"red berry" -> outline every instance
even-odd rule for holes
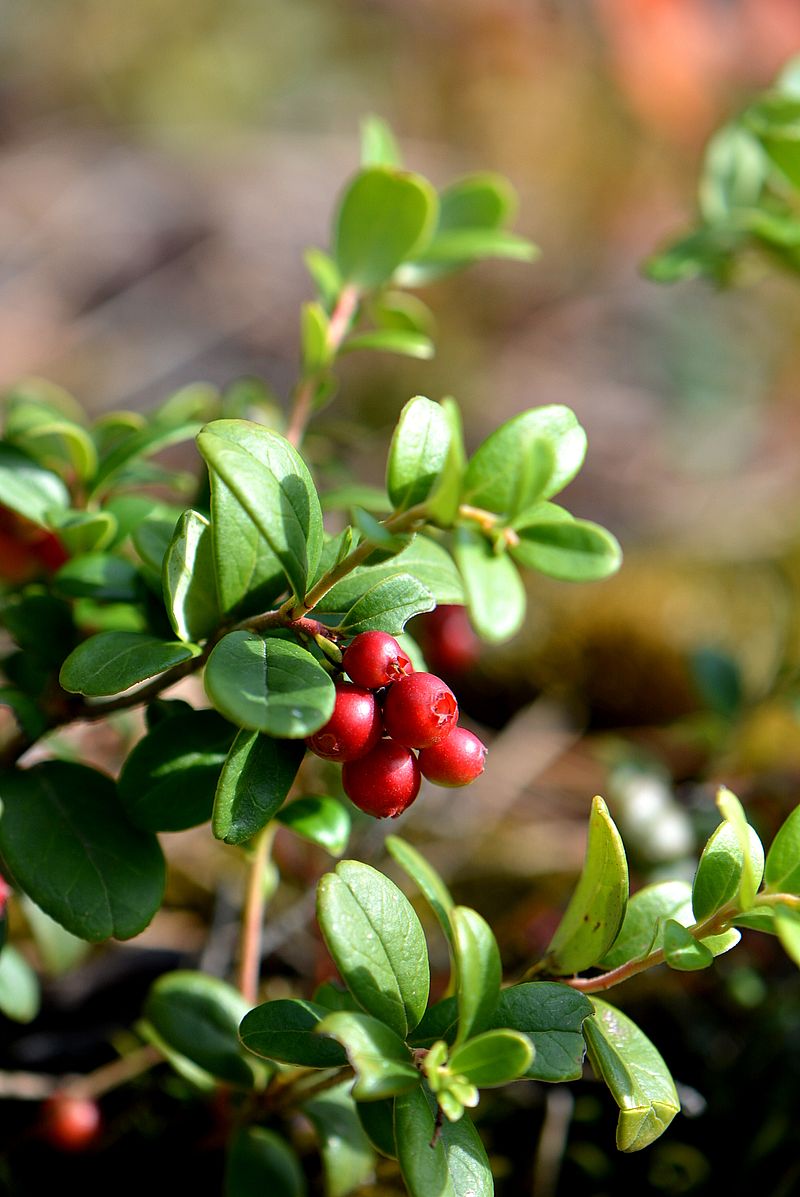
[[[416,757],[410,750],[391,740],[381,740],[369,754],[343,766],[342,782],[345,792],[354,804],[367,813],[379,818],[396,817],[412,803],[419,792],[421,777]]]
[[[98,1139],[101,1129],[101,1115],[99,1107],[94,1100],[61,1093],[56,1093],[45,1102],[43,1108],[43,1135],[53,1148],[64,1151],[79,1152],[85,1150]]]
[[[424,653],[430,665],[446,674],[462,674],[475,664],[479,655],[479,641],[471,625],[465,607],[455,605],[440,605],[433,611],[423,616],[421,621],[422,643]]]
[[[369,631],[357,635],[345,651],[343,658],[343,668],[353,682],[369,689],[377,689],[393,683],[414,671],[411,662],[392,635],[378,631]]]
[[[419,766],[422,774],[429,780],[441,786],[456,787],[467,785],[483,773],[487,749],[474,733],[462,727],[456,727],[444,740],[421,751],[419,755]]]
[[[324,759],[341,762],[351,761],[365,755],[377,744],[382,734],[382,724],[381,713],[374,695],[370,690],[345,682],[339,682],[336,686],[334,711],[328,723],[306,740],[307,746],[318,756]]]
[[[384,726],[387,733],[395,740],[408,747],[424,748],[443,740],[458,723],[458,706],[454,694],[442,680],[434,675],[420,672],[403,677],[391,687],[387,694],[384,706]]]

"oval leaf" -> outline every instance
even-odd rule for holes
[[[352,1090],[353,1097],[360,1101],[379,1100],[405,1092],[421,1085],[421,1075],[413,1063],[409,1050],[401,1038],[383,1022],[366,1014],[341,1011],[328,1014],[318,1025],[317,1034],[331,1036],[342,1045],[356,1074],[356,1081]]]
[[[17,448],[7,443],[1,443],[0,448],[0,504],[37,524],[47,525],[50,513],[65,510],[70,506],[67,488],[59,476],[41,467],[37,462]]]
[[[403,1179],[411,1197],[493,1197],[494,1189],[491,1171],[484,1147],[468,1114],[453,1122],[445,1119],[434,1144],[436,1125],[436,1102],[426,1089],[420,1088],[396,1098],[395,1103],[395,1136]]]
[[[188,510],[180,518],[163,560],[163,585],[165,605],[174,631],[181,640],[192,641],[205,639],[216,629],[221,619],[217,593],[214,563],[212,530],[208,520],[196,511]]]
[[[585,1049],[582,1028],[585,1019],[593,1013],[593,1006],[583,994],[562,984],[551,982],[526,982],[503,989],[490,1022],[491,1028],[509,1028],[522,1033],[533,1045],[535,1055],[525,1074],[530,1078],[550,1082],[560,1082],[580,1079]]]
[[[559,521],[530,524],[518,531],[519,542],[510,549],[511,555],[518,564],[560,580],[576,582],[600,580],[616,572],[622,562],[622,552],[616,539],[606,529],[587,521],[578,519],[571,521]]]
[[[388,493],[394,507],[402,510],[422,502],[434,487],[447,460],[452,434],[450,422],[444,409],[438,404],[422,396],[416,396],[404,406],[392,438],[388,457],[386,483]]]
[[[343,805],[334,798],[322,795],[306,795],[292,802],[279,811],[276,817],[281,824],[290,830],[308,840],[319,845],[335,856],[340,856],[346,848],[351,828],[351,819],[349,813]]]
[[[436,604],[433,594],[413,576],[407,573],[400,573],[380,580],[355,602],[339,626],[340,630],[345,631],[350,635],[355,635],[363,631],[374,630],[397,634],[403,631],[408,620],[419,614],[433,610]]]
[[[533,1063],[534,1050],[530,1040],[522,1034],[508,1029],[499,1029],[485,1032],[456,1048],[449,1057],[448,1066],[452,1072],[461,1076],[479,1088],[503,1085],[524,1075]]]
[[[502,964],[496,940],[490,927],[475,910],[458,905],[449,912],[454,934],[454,954],[457,974],[456,991],[458,1014],[458,1033],[456,1042],[461,1043],[488,1025],[498,1001],[502,976]]]
[[[146,633],[117,631],[99,632],[81,644],[65,659],[58,679],[65,690],[94,697],[115,695],[197,656],[201,651],[198,646],[160,640]]]
[[[514,563],[506,553],[497,553],[484,535],[467,527],[460,527],[456,529],[454,554],[463,582],[472,623],[479,635],[490,643],[501,643],[511,638],[521,627],[525,617],[526,605],[525,589]]]
[[[784,892],[800,896],[800,805],[787,818],[776,834],[767,856],[765,868],[765,879],[767,890],[774,892]]]
[[[733,824],[726,820],[719,825],[705,845],[694,880],[692,898],[695,919],[699,922],[706,920],[735,898],[740,888],[744,866],[744,857],[739,836]],[[763,868],[763,848],[755,832],[750,828],[749,835],[754,874],[760,879]]]
[[[339,204],[333,238],[333,253],[342,279],[364,290],[371,290],[386,282],[401,263],[423,247],[432,233],[438,210],[436,193],[428,182],[420,176],[387,167],[370,167],[358,173],[348,186]]]
[[[331,1012],[323,1006],[303,999],[279,999],[262,1004],[251,1010],[244,1016],[239,1029],[240,1039],[250,1052],[266,1059],[305,1067],[320,1068],[336,1067],[346,1063],[346,1057],[341,1045],[314,1033],[320,1022]]]
[[[518,459],[532,442],[529,438],[540,438],[548,443],[553,451],[554,465],[548,482],[541,493],[541,498],[548,498],[562,490],[577,474],[584,460],[586,449],[586,434],[572,411],[562,405],[552,405],[529,410],[508,421],[489,436],[470,460],[464,482],[464,498],[466,502],[499,514],[510,513],[514,503]]]
[[[305,746],[301,741],[282,740],[242,729],[235,739],[220,774],[215,796],[212,817],[212,831],[217,838],[233,844],[246,842],[259,832],[279,810],[293,784],[305,753]]]
[[[765,867],[763,847],[754,829],[748,824],[745,812],[738,798],[725,787],[721,787],[717,794],[717,805],[724,818],[730,822],[736,833],[742,853],[743,868],[737,894],[737,903],[742,910],[752,906],[763,876]]]
[[[670,967],[679,971],[696,971],[708,967],[713,963],[714,955],[706,945],[699,941],[681,924],[673,919],[667,919],[664,926],[663,935],[664,959]]]
[[[314,609],[320,612],[347,612],[359,598],[382,579],[402,574],[410,574],[433,594],[437,603],[460,604],[464,602],[464,590],[452,559],[446,550],[427,536],[417,535],[410,545],[391,559],[374,565],[359,567],[329,590]]]

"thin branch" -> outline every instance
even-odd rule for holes
[[[243,913],[238,982],[239,991],[252,1007],[257,1001],[261,959],[262,933],[266,903],[264,884],[264,874],[277,827],[276,823],[268,823],[256,837],[251,861]]]
[[[357,287],[351,284],[343,287],[330,318],[327,331],[326,344],[329,351],[329,364],[300,380],[293,394],[291,414],[285,436],[296,449],[300,445],[307,425],[312,414],[314,400],[320,384],[330,372],[330,367],[350,329],[360,301],[360,294]]]
[[[58,1092],[81,1098],[97,1098],[142,1074],[163,1061],[161,1053],[154,1046],[146,1045],[85,1075],[58,1075],[24,1072],[0,1072],[0,1098],[41,1101]]]

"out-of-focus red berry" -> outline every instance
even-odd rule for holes
[[[389,689],[384,706],[384,728],[393,739],[407,747],[422,748],[432,745],[445,738],[458,723],[458,705],[453,692],[441,679],[432,674],[419,672],[402,678]]]
[[[11,584],[19,585],[56,572],[70,557],[55,534],[28,520],[6,507],[0,505],[0,579]]]
[[[432,668],[443,673],[457,675],[465,672],[475,664],[479,656],[480,642],[471,625],[466,610],[463,606],[449,605],[440,605],[433,611],[421,617],[420,638],[426,659]]]
[[[346,794],[357,807],[376,818],[397,817],[414,801],[419,791],[421,779],[417,760],[413,752],[392,740],[381,740],[369,754],[343,766],[342,783]]]
[[[378,631],[367,631],[355,637],[344,653],[342,665],[344,670],[355,683],[368,689],[377,689],[396,682],[413,671],[411,661],[403,651],[395,638],[386,633]]]
[[[374,695],[370,690],[345,682],[336,684],[335,706],[330,721],[306,740],[308,748],[318,756],[327,760],[343,762],[354,760],[368,753],[380,740],[382,733],[381,713]]]
[[[421,751],[419,755],[419,765],[422,775],[439,786],[456,787],[467,785],[483,773],[487,749],[479,739],[466,728],[456,727],[445,739]]]
[[[61,1151],[80,1152],[90,1147],[100,1136],[102,1121],[99,1105],[93,1099],[74,1096],[64,1093],[56,1093],[45,1102],[42,1109],[42,1133],[47,1142],[53,1147]]]

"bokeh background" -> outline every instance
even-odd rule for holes
[[[556,402],[571,405],[589,432],[589,461],[566,498],[575,513],[607,524],[623,542],[627,561],[617,579],[580,588],[532,580],[529,623],[522,635],[456,677],[466,712],[494,738],[487,777],[462,795],[430,790],[405,824],[464,899],[494,921],[513,976],[546,942],[580,865],[590,795],[605,792],[631,848],[636,883],[679,874],[715,823],[714,785],[730,784],[768,838],[800,797],[800,518],[800,286],[766,269],[729,293],[698,282],[663,289],[641,278],[641,260],[691,221],[698,170],[706,137],[800,49],[800,6],[789,0],[231,0],[0,0],[0,385],[33,373],[71,389],[92,411],[151,405],[185,382],[259,375],[284,399],[296,375],[299,304],[311,294],[301,255],[307,245],[327,246],[334,197],[357,164],[359,119],[374,111],[392,124],[410,165],[440,183],[477,168],[506,172],[520,192],[518,227],[544,250],[535,266],[490,262],[426,292],[438,318],[437,356],[430,364],[356,355],[344,364],[339,399],[318,421],[307,445],[322,479],[334,483],[345,470],[378,483],[388,433],[401,404],[413,393],[459,398],[473,445],[501,420],[531,405]],[[769,941],[752,936],[708,973],[679,978],[662,970],[629,984],[618,998],[660,1046],[679,1082],[686,1112],[655,1147],[632,1159],[614,1155],[612,1105],[595,1082],[549,1092],[530,1084],[485,1104],[485,1126],[502,1197],[712,1192],[732,1173],[735,1194],[751,1186],[777,1197],[800,1192],[794,1120],[800,1082],[800,980]],[[154,974],[179,962],[225,970],[241,875],[205,834],[174,841],[171,905],[136,944],[94,952],[70,970],[45,960],[45,1010],[31,1026],[0,1031],[5,1068],[82,1071],[103,1061]],[[214,1192],[214,1142],[198,1153],[198,1110],[144,1086],[108,1099],[116,1166],[142,1167],[164,1149],[197,1192]],[[285,842],[282,862],[288,881],[266,933],[272,990],[321,970],[307,890],[327,861]],[[10,1194],[34,1192],[48,1163],[16,1114],[21,1136],[0,1175]],[[80,1164],[83,1184],[99,1183],[109,1175],[103,1154]],[[85,750],[112,767],[115,747],[95,733]],[[380,834],[365,829],[360,854],[380,863]],[[390,1168],[374,1192],[398,1191]]]

